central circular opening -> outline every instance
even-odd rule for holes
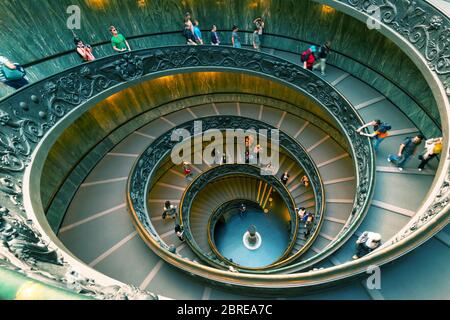
[[[262,242],[262,238],[260,234],[256,230],[256,228],[253,224],[245,234],[244,233],[243,240],[244,246],[249,250],[256,250],[261,247]]]
[[[283,213],[284,207],[281,199],[274,197],[273,204],[270,208],[265,208],[267,212],[256,204],[245,203],[245,211],[240,207],[230,209],[224,212],[214,228],[214,241],[217,249],[221,255],[231,262],[240,266],[253,268],[264,267],[274,263],[282,257],[286,250],[289,244],[289,222]]]

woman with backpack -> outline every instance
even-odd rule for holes
[[[303,66],[304,68],[312,71],[316,60],[315,55],[314,55],[317,50],[315,46],[311,46],[311,47],[304,51],[301,55],[301,61],[303,64]]]
[[[376,153],[378,151],[380,143],[390,134],[388,132],[391,128],[391,126],[387,123],[381,121],[381,120],[377,119],[367,123],[356,130],[360,135],[363,135],[371,138],[375,141],[373,145]],[[368,134],[362,131],[364,129],[368,127],[373,126],[374,133]]]

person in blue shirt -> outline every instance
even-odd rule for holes
[[[184,23],[184,27],[183,34],[186,39],[186,44],[191,45],[197,45],[197,43],[195,41],[194,31],[194,27],[192,22],[190,13],[189,12],[185,14]]]
[[[233,26],[232,31],[232,44],[234,48],[241,48],[241,45],[238,33],[238,29],[239,30],[237,26]]]
[[[304,233],[305,238],[309,237],[309,236],[311,233],[313,226],[314,218],[314,214],[310,212],[306,214],[305,214],[303,218],[302,217],[302,222],[306,223],[305,224],[304,226],[306,229]]]
[[[199,23],[198,20],[195,20],[194,23],[194,36],[197,43],[198,44],[203,45],[202,35],[201,31],[199,27]]]
[[[399,171],[403,171],[403,168],[408,161],[414,154],[416,152],[417,148],[421,143],[424,137],[420,134],[412,138],[407,137],[400,146],[399,150],[397,155],[390,154],[388,158],[388,162],[392,162],[396,163]]]

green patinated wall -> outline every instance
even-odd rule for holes
[[[2,40],[1,54],[8,56],[21,63],[28,62],[73,48],[72,33],[66,26],[68,15],[65,11],[70,4],[79,4],[81,11],[81,29],[76,33],[90,43],[94,43],[109,39],[108,26],[113,23],[127,36],[151,33],[181,30],[183,13],[189,10],[195,18],[200,20],[202,28],[207,28],[214,23],[221,29],[230,29],[233,24],[237,24],[243,29],[252,29],[252,18],[262,15],[267,21],[266,32],[290,36],[316,42],[322,42],[327,39],[331,39],[334,48],[363,62],[396,82],[419,101],[435,121],[439,122],[439,115],[433,97],[425,81],[413,63],[401,50],[375,30],[368,30],[364,24],[350,17],[335,11],[325,12],[320,4],[306,0],[96,0],[0,0],[2,11],[0,23],[0,36]],[[429,128],[434,126],[423,112],[417,110],[415,103],[384,79],[377,77],[371,72],[347,59],[334,55],[329,61],[367,81],[388,96],[408,114],[419,128],[426,134],[434,134],[437,130],[430,131]],[[61,58],[30,69],[30,78],[34,79],[57,72],[63,68],[79,63],[78,57],[74,53],[72,56]],[[168,37],[130,41],[134,49],[160,45],[184,43],[181,34]],[[265,45],[299,52],[307,45],[301,43],[267,37]],[[109,45],[96,49],[97,56],[109,55],[113,52]],[[243,40],[248,41],[244,35]]]

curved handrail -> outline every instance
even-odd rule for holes
[[[196,245],[189,228],[185,228],[190,224],[183,223],[182,214],[181,214],[185,196],[191,187],[202,175],[206,174],[210,171],[224,169],[217,166],[213,166],[195,178],[186,188],[181,201],[180,202],[178,220],[185,230],[184,237],[196,255],[201,258],[206,262],[220,269],[220,268],[227,269],[228,265],[224,263],[215,257],[206,254]],[[280,194],[284,195],[286,202],[294,204],[291,207],[290,212],[291,218],[296,222],[292,226],[290,243],[291,244],[286,251],[287,255],[292,249],[295,243],[299,224],[295,210],[294,201],[285,186],[280,183],[279,184],[277,179],[272,179],[282,188],[281,192],[278,190]],[[166,151],[165,156],[161,156],[153,166],[151,172],[148,177],[148,182],[147,184],[150,190],[153,184],[159,179],[155,176],[159,173],[161,167],[165,164],[169,163],[168,156],[171,150],[171,146],[163,143],[162,146]],[[152,227],[151,231],[147,230],[148,236],[156,235],[155,239],[159,245],[169,251],[170,247],[159,236],[150,219],[148,222]],[[258,171],[262,168],[247,164],[245,165],[239,165],[241,168],[248,167],[248,170],[243,169],[241,173],[251,175],[252,172],[256,167]],[[153,141],[147,149],[158,149],[158,139]],[[136,159],[135,164],[141,162],[146,156],[146,150]],[[323,188],[322,181],[319,176],[320,185],[316,188],[320,190],[319,194],[323,195]],[[135,225],[141,225],[141,222],[132,214],[132,220]],[[181,125],[182,127],[195,121],[191,121]],[[233,172],[225,172],[224,175],[233,174]],[[165,134],[170,136],[170,132]],[[148,199],[144,200],[146,204]],[[133,184],[131,181],[128,185]],[[324,209],[322,206],[322,212]]]
[[[190,230],[190,213],[193,202],[198,194],[203,190],[207,183],[211,183],[219,179],[229,176],[233,176],[240,175],[252,177],[258,180],[265,182],[276,190],[282,197],[289,211],[289,214],[294,222],[291,226],[289,245],[279,260],[267,266],[259,268],[255,268],[245,267],[229,262],[232,265],[242,270],[262,270],[271,268],[278,262],[282,260],[291,252],[297,238],[298,228],[299,224],[298,217],[295,211],[295,205],[294,200],[285,186],[274,176],[263,176],[259,175],[261,168],[253,165],[223,164],[223,165],[209,169],[194,179],[184,193],[180,205],[180,219],[184,227],[185,232],[191,235],[193,241],[189,242],[190,246],[196,248],[201,251]]]
[[[391,239],[383,244],[383,248],[398,244],[413,247],[410,242],[416,242],[416,246],[422,243],[432,234],[443,228],[450,221],[449,204],[447,200],[450,195],[448,173],[450,168],[448,127],[450,122],[450,116],[448,112],[450,108],[450,66],[446,62],[450,57],[450,41],[448,35],[450,28],[450,14],[442,11],[435,6],[424,0],[418,1],[398,3],[382,0],[375,0],[369,3],[357,0],[314,0],[332,5],[345,13],[349,14],[362,21],[366,21],[372,17],[373,9],[377,8],[379,31],[396,41],[398,45],[402,44],[402,50],[408,54],[425,75],[436,100],[439,110],[443,128],[444,146],[437,174],[432,186],[417,213],[404,228]],[[424,236],[410,237],[415,233],[420,233]]]
[[[317,285],[365,272],[367,266],[375,264],[380,265],[391,261],[416,247],[440,230],[449,221],[447,197],[448,193],[448,182],[446,178],[449,165],[447,160],[441,162],[439,171],[428,200],[423,206],[414,220],[412,228],[406,231],[399,239],[363,258],[357,261],[349,262],[340,266],[314,272],[291,275],[284,275],[283,278],[291,281],[289,286]],[[418,62],[424,72],[433,73],[429,81],[435,84],[434,92],[442,113],[442,122],[445,127],[445,144],[448,145],[447,129],[448,121],[448,115],[445,111],[445,107],[448,107],[448,103],[445,99],[446,92],[450,94],[450,84],[446,79],[447,73],[440,73],[444,65],[438,65],[449,50],[448,46],[443,45],[446,39],[442,38],[438,41],[434,41],[443,53],[438,55],[433,54],[430,64],[439,68],[431,68],[423,61]],[[251,279],[254,287],[265,284],[271,287],[281,287],[275,282],[282,278],[254,276]],[[401,22],[400,26],[409,21],[400,21],[404,17],[408,18],[408,12],[414,12],[414,8],[402,8],[395,11],[396,19],[382,22],[382,25],[388,25],[394,22]],[[206,269],[198,267],[199,272],[210,278],[226,281],[230,273],[205,273]],[[425,45],[417,48],[411,55],[425,57],[425,51],[431,46]],[[430,13],[425,10],[426,14],[425,18],[435,14],[441,21],[445,20],[448,30],[448,17],[444,16],[439,11]],[[409,43],[411,47],[415,45],[402,34],[392,31],[392,38],[403,39],[402,43]],[[424,29],[429,28],[436,31],[436,19],[425,22]],[[420,0],[418,9],[427,8],[428,4]],[[18,165],[15,170],[22,171],[19,159],[14,159],[14,163]],[[2,113],[2,123],[9,123],[9,118]],[[370,14],[364,13],[357,17],[364,21]],[[411,23],[406,30],[414,29],[418,24]],[[448,149],[444,148],[445,152],[443,159],[448,159]],[[326,1],[325,3],[333,5],[338,2]],[[182,264],[188,269],[193,267],[189,264]],[[350,8],[352,13],[361,9]],[[19,105],[20,100],[9,105]],[[235,278],[240,278],[245,275],[235,275]],[[28,153],[27,149],[22,149],[24,153]],[[355,0],[352,5],[358,5]],[[25,109],[27,104],[22,105]],[[411,49],[406,47],[405,51]],[[177,263],[181,262],[171,259]],[[422,21],[424,17],[419,17]],[[413,36],[412,41],[416,41]],[[238,286],[238,282],[233,282]],[[439,27],[441,30],[442,22]]]
[[[362,220],[362,216],[360,211],[359,214],[356,214],[354,217],[349,223],[346,230],[344,230],[343,235],[344,235],[340,240],[342,241],[346,237],[351,236],[351,232],[358,226],[358,223],[354,223]],[[374,175],[373,170],[373,158],[370,158],[369,163],[369,167],[371,167],[370,173],[368,176],[367,181],[372,180]],[[319,255],[314,257],[317,259],[310,259],[306,260],[306,265],[304,261],[300,264],[303,266],[314,263],[317,261]],[[371,187],[365,190],[361,189],[362,193],[364,199],[367,191],[370,191]],[[335,250],[340,246],[335,243],[334,242],[334,246],[330,246],[331,250]],[[133,211],[133,215],[138,217],[140,219],[142,218],[142,214],[137,213]],[[367,161],[367,159],[359,153],[359,160]],[[350,134],[355,137],[357,136],[354,131],[357,127],[354,127]],[[322,257],[327,254],[331,254],[331,252],[325,250],[325,252],[322,252]],[[142,197],[137,196],[133,192],[133,199],[139,199]],[[356,115],[354,119],[358,119],[362,124],[362,120]],[[141,190],[140,194],[143,196],[147,193]],[[365,166],[362,165],[358,168],[364,170]],[[365,149],[370,152],[372,151],[371,147]],[[358,210],[354,208],[353,214],[357,213]],[[139,170],[144,172],[149,170],[143,169]],[[145,206],[140,206],[139,210],[140,210]],[[364,150],[364,147],[360,148]],[[294,266],[298,268],[298,265]],[[148,222],[146,225],[149,226]],[[165,142],[168,143],[168,141]],[[339,241],[336,242],[339,243]]]
[[[230,209],[234,209],[237,213],[241,205],[244,204],[248,207],[256,208],[260,211],[262,209],[260,205],[253,201],[246,199],[235,199],[224,203],[223,203],[214,209],[208,220],[207,228],[207,232],[208,243],[214,254],[218,257],[223,261],[227,261],[232,266],[240,268],[240,265],[233,262],[228,259],[220,253],[215,243],[214,238],[214,231],[217,223],[220,218],[224,215],[224,211],[230,211]],[[277,261],[282,260],[285,255],[282,255]],[[286,249],[285,252],[289,252]]]
[[[365,68],[384,78],[393,84],[424,111],[424,112],[433,123],[440,128],[440,124],[436,120],[417,98],[410,93],[401,86],[398,81],[381,73],[373,68],[373,67],[347,54],[333,48],[333,53],[346,58],[361,65]],[[64,56],[71,55],[77,56],[77,55],[74,49],[70,49],[32,61],[23,64],[24,68],[32,67]],[[177,35],[181,40],[183,37],[179,31],[165,31],[167,32],[149,33],[129,36],[127,40],[135,40],[145,38],[158,36]],[[267,32],[263,35],[270,37],[276,37],[282,39],[304,43],[308,45],[312,45],[319,46],[320,44],[316,43],[300,38]],[[297,52],[265,45],[264,48],[277,50],[278,51],[299,54]],[[106,45],[110,45],[110,40],[97,42],[91,45],[94,48]],[[239,30],[240,33],[252,34],[254,30]],[[221,29],[217,32],[222,33],[226,32],[231,33],[233,30]],[[222,45],[232,45],[227,40],[223,41]],[[203,29],[202,32],[209,32],[210,30]],[[329,65],[334,65],[329,61],[328,61]],[[117,53],[113,53],[114,56]]]
[[[135,224],[142,225],[142,230],[147,230],[147,236],[154,238],[158,245],[168,249],[168,247],[158,235],[148,215],[147,196],[154,180],[153,176],[158,171],[160,162],[167,157],[173,147],[177,142],[171,141],[171,131],[163,134],[146,148],[136,160],[128,179],[127,188],[127,193],[132,195],[129,204]],[[324,187],[317,166],[304,148],[294,139],[284,132],[279,132],[279,146],[305,170],[313,189],[316,201],[316,212],[312,235],[300,250],[288,258],[264,268],[258,268],[258,270],[267,269],[286,264],[296,259],[311,246],[322,224],[325,207]],[[223,130],[232,128],[245,130],[274,129],[274,127],[257,120],[239,116],[211,116],[200,119],[204,122],[203,130],[216,129]],[[183,205],[186,194],[193,184],[205,174],[205,172],[192,181],[183,194],[179,209],[181,222],[187,226],[189,226],[183,218]],[[184,129],[195,134],[195,120],[191,120],[180,125],[172,130]],[[199,248],[192,243],[191,247],[199,256],[208,258]],[[290,252],[293,248],[297,232],[295,232],[288,251]],[[291,212],[296,222],[294,231],[298,230],[298,220],[296,214]],[[290,192],[281,184],[282,189],[290,196]],[[186,235],[190,234],[189,229],[185,227]],[[214,264],[217,261],[210,261]],[[292,198],[290,202],[294,202]]]
[[[11,184],[19,187],[19,180],[24,180],[24,191],[7,195],[8,200],[6,204],[14,215],[22,215],[22,195],[26,196],[23,203],[29,217],[38,222],[42,209],[41,204],[32,197],[29,188],[34,182],[32,172],[40,167],[39,161],[33,161],[43,138],[55,139],[50,133],[60,131],[62,125],[74,117],[73,110],[77,108],[86,109],[90,104],[120,89],[124,86],[142,80],[177,72],[190,71],[214,70],[246,72],[280,82],[305,94],[324,107],[336,121],[344,132],[351,146],[353,155],[357,164],[357,195],[355,199],[355,213],[353,221],[356,225],[363,220],[373,189],[372,183],[374,176],[373,153],[369,139],[355,134],[355,129],[361,125],[362,121],[348,101],[326,82],[310,72],[279,58],[245,49],[234,49],[222,47],[206,46],[198,47],[175,46],[153,49],[147,49],[96,60],[88,64],[70,69],[24,88],[0,102],[1,136],[8,144],[7,152],[3,154],[0,170],[11,174]],[[185,266],[194,273],[198,265]],[[345,241],[348,233],[339,240]],[[61,255],[71,257],[66,253],[61,251]],[[20,257],[27,262],[27,256]],[[38,224],[39,230],[43,231],[42,226]],[[37,239],[42,239],[40,235],[36,234]],[[172,260],[170,254],[167,259]]]
[[[195,247],[195,252],[201,252],[201,257],[205,257],[208,261],[210,260],[201,249],[195,240],[190,229],[190,211],[193,203],[196,197],[204,188],[208,184],[229,176],[236,176],[236,175],[253,177],[258,180],[265,182],[276,190],[282,197],[289,211],[291,218],[294,222],[291,226],[289,245],[279,260],[267,266],[259,268],[254,268],[242,266],[231,262],[227,262],[241,270],[252,270],[257,271],[271,268],[286,257],[292,250],[296,240],[299,224],[298,217],[295,210],[295,204],[293,199],[286,187],[274,176],[263,176],[259,174],[261,168],[253,165],[224,164],[220,166],[211,168],[204,172],[193,180],[184,193],[181,201],[179,210],[180,214],[180,218],[186,234],[191,236],[186,238],[191,248]],[[219,254],[219,258],[224,258]]]

